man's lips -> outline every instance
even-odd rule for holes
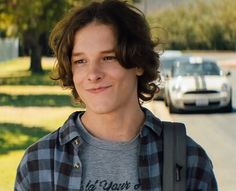
[[[103,86],[94,88],[90,88],[86,90],[89,92],[92,93],[99,93],[104,91],[111,87],[111,85],[107,86]]]

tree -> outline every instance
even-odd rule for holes
[[[0,5],[1,14],[0,15],[1,20],[0,25],[1,29],[6,31],[4,32],[9,36],[16,36],[20,37],[23,46],[27,51],[31,58],[30,65],[30,70],[34,73],[43,73],[41,62],[42,45],[43,45],[42,39],[45,39],[45,35],[46,37],[57,20],[58,21],[68,9],[75,5],[80,6],[89,2],[89,0],[82,0],[78,1],[74,0],[34,0],[36,1],[28,0],[1,0]],[[11,28],[13,30],[8,30]]]
[[[202,49],[225,50],[236,50],[236,22],[235,24],[236,14],[235,10],[236,8],[236,0],[208,0],[210,1],[199,0],[189,3],[174,7],[168,7],[160,9],[153,14],[149,19],[151,26],[157,26],[164,29],[163,31],[168,34],[166,38],[168,43],[166,48],[175,49]],[[160,30],[154,30],[153,33],[156,36],[160,36]]]

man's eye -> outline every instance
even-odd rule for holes
[[[82,59],[78,59],[80,60],[76,60],[72,63],[77,64],[81,64],[86,63],[86,60]]]
[[[110,61],[118,59],[116,57],[116,56],[107,56],[102,59],[105,61]]]

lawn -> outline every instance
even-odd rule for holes
[[[51,58],[43,58],[43,68],[46,73],[39,75],[33,75],[28,71],[29,65],[29,58],[26,57],[0,63],[0,165],[0,191],[8,191],[13,190],[16,171],[16,169],[23,154],[25,149],[34,142],[45,135],[61,126],[71,112],[80,109],[79,106],[76,106],[72,103],[69,90],[64,90],[50,79],[51,70],[55,61]]]

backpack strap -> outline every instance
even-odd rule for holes
[[[186,171],[187,167],[186,152],[186,132],[185,125],[181,123],[163,122],[163,140],[164,138],[163,144],[164,142],[163,150],[164,154],[163,165],[163,191],[185,191],[186,189]]]

